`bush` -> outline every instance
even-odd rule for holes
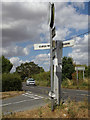
[[[64,87],[68,88],[73,85],[73,81],[68,79],[69,78],[67,78],[63,80],[62,83],[62,87]]]
[[[43,86],[50,86],[50,72],[42,72],[38,74],[32,76],[35,80],[36,81],[36,85]]]
[[[20,78],[19,75],[12,73],[7,73],[9,74],[5,73],[2,75],[2,91],[18,91],[16,90],[20,91],[22,88],[22,83]]]

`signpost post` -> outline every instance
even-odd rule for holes
[[[52,40],[55,35],[55,26],[53,29],[54,23],[54,4],[55,3],[51,4],[51,15],[50,28],[50,62],[51,76],[51,109],[53,112],[54,108],[54,97],[52,95],[54,92],[54,85],[53,72],[53,56],[52,55],[53,51],[53,47],[52,44],[53,46],[52,41],[54,40]]]
[[[63,42],[59,40],[55,40],[57,41],[52,41],[53,45],[52,46],[53,48],[51,52],[50,59],[51,67],[52,65],[51,70],[52,70],[51,75],[52,76],[51,79],[51,90],[49,94],[50,98],[51,96],[52,104],[52,111],[54,107],[54,99],[56,99],[58,105],[60,104],[61,96],[62,96],[61,87],[62,72],[62,48],[65,47],[70,47],[74,46],[74,40],[66,41]],[[44,43],[40,44],[34,44],[34,48],[35,50],[50,49],[50,43]],[[53,78],[53,59],[54,61],[54,81]]]
[[[53,38],[55,37],[56,33],[55,34],[54,19],[54,3],[51,4],[50,2],[50,9],[51,7],[50,11],[51,9],[50,13],[51,11],[50,22],[50,43],[34,44],[34,50],[37,50],[50,49],[50,62],[51,78],[51,92],[50,90],[49,95],[51,98],[51,109],[53,112],[54,108],[54,100],[57,100],[57,104],[60,105],[61,95],[62,97],[61,92],[61,82],[62,76],[61,78],[62,74],[62,48],[65,47],[72,47],[74,44],[74,40],[66,41],[63,42],[59,40],[54,41]],[[54,61],[54,79],[53,76],[53,59]]]

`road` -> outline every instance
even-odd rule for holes
[[[2,101],[2,105],[1,104],[0,106],[2,106],[2,109],[3,114],[7,114],[12,112],[16,112],[15,111],[17,112],[20,111],[29,110],[37,107],[42,106],[46,104],[46,100],[50,97],[48,97],[48,93],[50,90],[50,88],[48,87],[32,86],[26,86],[25,82],[24,84],[23,82],[23,90],[27,91],[24,94],[14,97],[6,99]],[[86,98],[88,98],[88,91],[80,90],[66,89],[62,89],[62,98],[64,101],[68,99],[66,98],[70,98],[73,99],[77,101],[81,101],[85,99]]]
[[[43,96],[33,93],[29,91],[25,92],[25,93],[18,96],[6,99],[2,101],[2,105],[1,104],[0,106],[2,106],[2,112],[4,114],[8,114],[12,112],[16,112],[21,111],[28,110],[41,106],[45,105],[46,103],[45,99],[47,99],[47,97],[44,98]]]
[[[73,99],[77,101],[82,101],[87,98],[88,98],[88,91],[84,90],[80,90],[70,89],[62,88],[62,99],[67,100],[65,99],[69,98]],[[41,86],[30,87],[25,85],[27,84],[23,83],[23,90],[28,91],[33,91],[31,92],[35,93],[48,96],[49,90],[50,92],[50,87],[39,87]]]

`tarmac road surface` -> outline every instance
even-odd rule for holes
[[[2,104],[0,104],[0,108],[2,105],[2,112],[3,114],[7,114],[9,113],[21,111],[28,110],[38,107],[42,106],[48,103],[46,102],[47,98],[50,102],[50,99],[48,95],[48,94],[50,90],[50,88],[48,87],[32,86],[26,86],[26,83],[23,83],[23,90],[26,91],[25,93],[15,97],[10,98],[3,100],[2,99]],[[88,91],[82,90],[66,89],[62,89],[62,98],[64,101],[68,99],[69,98],[73,99],[77,101],[83,101],[84,99],[88,99]]]

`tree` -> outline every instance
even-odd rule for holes
[[[3,56],[1,57],[2,59],[2,73],[9,73],[13,66],[13,64],[7,59]]]
[[[73,62],[73,59],[70,57],[64,57],[62,61],[62,78],[65,79],[65,78],[72,79],[72,73],[74,73],[75,69]]]
[[[43,68],[38,66],[38,65],[33,62],[29,62],[28,64],[27,62],[25,63],[23,65],[23,63],[19,66],[16,68],[16,71],[19,75],[20,73],[20,75],[23,81],[25,78],[26,77],[32,77],[32,75],[37,74],[41,72],[44,72],[44,69]]]
[[[90,66],[85,66],[85,77],[86,77],[90,78]]]

